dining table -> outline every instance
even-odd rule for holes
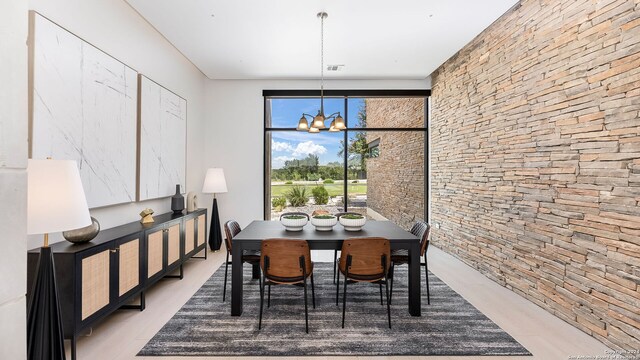
[[[380,237],[388,239],[392,250],[405,249],[409,251],[408,278],[408,311],[411,316],[421,316],[420,239],[414,235],[390,221],[367,221],[360,231],[348,231],[340,224],[335,225],[331,231],[317,231],[311,223],[307,223],[301,231],[289,231],[278,221],[267,221],[257,220],[252,222],[233,238],[232,254],[231,305],[231,316],[241,316],[243,311],[243,269],[242,254],[247,250],[260,250],[262,240],[274,238],[287,239],[303,239],[307,241],[311,250],[340,250],[344,239],[364,237]],[[254,278],[260,269],[254,268]]]

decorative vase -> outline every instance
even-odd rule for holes
[[[172,211],[176,214],[182,213],[184,209],[184,197],[180,192],[180,184],[176,184],[176,192],[174,196],[172,196],[171,201],[171,207]]]
[[[192,212],[198,209],[197,201],[197,196],[195,192],[192,191],[187,194],[187,212]]]
[[[63,232],[63,236],[66,240],[75,244],[79,244],[87,242],[95,238],[100,230],[100,225],[98,221],[93,217],[91,217],[92,223],[88,226],[82,228],[66,231]]]

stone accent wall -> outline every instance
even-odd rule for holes
[[[409,229],[416,220],[422,220],[424,216],[424,147],[425,133],[417,131],[395,132],[372,132],[366,133],[367,143],[380,138],[379,149],[379,157],[367,159],[367,206],[381,215],[402,227]],[[424,98],[373,98],[366,100],[367,127],[408,128],[424,127]]]
[[[614,348],[640,350],[640,0],[586,0],[564,1],[523,0],[504,15],[432,74],[432,220],[436,225],[432,238],[435,245],[456,256],[494,280]]]

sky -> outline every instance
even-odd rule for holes
[[[272,131],[272,169],[283,168],[285,160],[302,159],[311,154],[318,155],[320,165],[325,165],[330,162],[342,162],[343,158],[337,155],[340,149],[340,142],[345,134],[341,132],[322,132],[314,134],[301,131]],[[320,98],[302,98],[300,99],[271,99],[271,108],[272,128],[295,128],[302,114],[316,115],[320,107]],[[325,112],[327,116],[335,112],[340,112],[347,122],[347,126],[355,121],[358,109],[364,103],[364,99],[348,99],[349,114],[345,117],[344,106],[344,98],[325,98],[324,102]],[[325,126],[329,126],[329,120]],[[354,133],[349,135],[352,137]]]

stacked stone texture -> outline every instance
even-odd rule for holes
[[[640,0],[527,1],[523,0],[445,63],[432,74],[432,220],[441,226],[433,231],[433,242],[501,284],[612,347],[640,350]]]
[[[367,206],[402,227],[410,229],[415,221],[424,219],[424,165],[425,133],[421,131],[383,132],[370,131],[366,133],[367,143],[380,138],[379,149],[379,157],[367,159]],[[424,98],[366,98],[367,127],[398,128],[419,128],[424,127]]]

